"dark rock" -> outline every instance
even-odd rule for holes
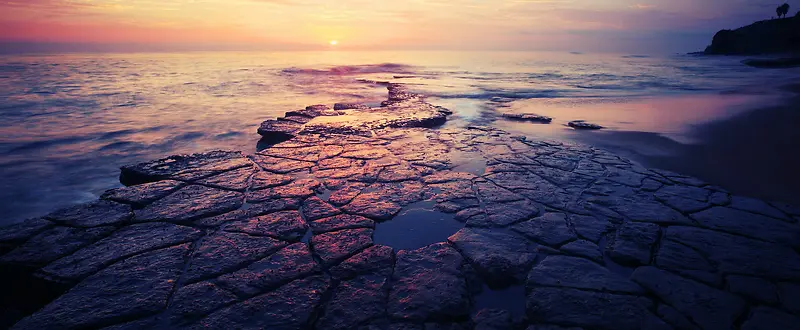
[[[465,278],[461,271],[463,260],[460,254],[446,243],[438,243],[413,251],[402,250],[398,254],[393,279],[393,284],[389,295],[388,310],[389,316],[394,318],[413,321],[450,320],[468,317],[470,304],[469,293]]]
[[[265,257],[287,246],[289,243],[266,237],[251,236],[246,234],[219,231],[203,239],[192,256],[192,260],[184,275],[184,279],[189,283],[196,282],[238,269],[245,265]]]
[[[135,210],[135,222],[169,221],[178,223],[192,221],[200,218],[213,216],[225,213],[239,208],[244,203],[244,195],[241,193],[223,190],[197,185],[190,185],[181,189],[162,199],[155,202],[140,210]]]
[[[606,233],[613,229],[612,225],[607,219],[590,216],[576,215],[570,215],[569,219],[578,235],[592,242],[598,243],[605,233]]]
[[[109,201],[97,201],[92,203],[79,205],[59,210],[44,217],[54,222],[71,226],[80,227],[117,226],[125,223],[133,217],[131,206]]]
[[[437,107],[415,98],[403,98],[384,103],[384,106],[379,108],[357,109],[350,110],[344,115],[332,117],[318,117],[306,124],[301,134],[334,134],[371,136],[371,131],[389,128],[435,127],[444,123],[451,112],[445,109]],[[390,90],[390,99],[394,93]]]
[[[480,274],[491,287],[504,287],[523,282],[528,271],[536,259],[536,245],[526,239],[516,235],[501,232],[491,229],[464,228],[448,239],[455,247]]]
[[[534,324],[536,325],[530,325],[530,326],[525,329],[527,330],[583,330],[582,328],[574,327],[563,327],[555,325]]]
[[[677,196],[690,199],[697,201],[704,202],[708,201],[709,197],[712,192],[708,190],[701,188],[691,186],[675,185],[668,185],[658,190],[657,195],[668,195]]]
[[[713,192],[709,197],[708,201],[712,204],[718,206],[722,206],[729,205],[731,201],[731,198],[729,194],[721,192]]]
[[[800,317],[767,307],[756,307],[752,312],[750,318],[742,324],[741,329],[744,330],[762,330],[785,329],[792,329],[797,328],[800,323]]]
[[[715,268],[702,254],[688,246],[671,239],[662,239],[655,261],[655,263],[658,267],[680,272],[688,271],[714,272]]]
[[[104,330],[133,330],[148,329],[152,329],[160,327],[162,323],[160,315],[155,315],[153,316],[149,316],[139,319],[132,321],[111,326],[102,328]]]
[[[617,183],[630,187],[641,187],[645,179],[648,178],[647,176],[634,172],[615,167],[607,167],[608,176],[605,179],[609,181]]]
[[[571,231],[567,225],[566,216],[560,213],[547,213],[544,215],[513,226],[512,230],[516,231],[533,240],[552,247],[558,247],[570,241],[577,239],[576,234]]]
[[[24,221],[20,223],[5,227],[0,227],[0,254],[4,253],[19,244],[24,242],[33,236],[55,225],[53,222],[40,218],[32,218]]]
[[[472,317],[472,321],[475,325],[474,330],[500,330],[516,328],[511,313],[505,310],[488,309],[484,309],[479,311]]]
[[[295,135],[302,129],[303,125],[295,122],[290,121],[272,120],[269,120],[262,122],[260,126],[257,131],[259,135],[268,138],[286,139],[291,138]]]
[[[750,25],[733,30],[721,30],[714,36],[711,45],[705,50],[705,54],[716,55],[751,55],[775,53],[791,53],[800,50],[796,42],[799,36],[798,32],[800,25],[800,16],[790,17],[790,18],[766,20],[756,22]]]
[[[164,197],[177,190],[187,185],[183,182],[172,180],[162,180],[143,184],[109,190],[104,193],[100,198],[113,201],[120,203],[133,205],[135,207],[140,208],[154,201]]]
[[[368,109],[368,106],[365,105],[360,103],[337,103],[335,104],[334,105],[334,110],[342,110],[361,109]]]
[[[720,272],[754,276],[769,279],[795,279],[800,277],[800,256],[790,248],[783,246],[709,230],[687,227],[670,227],[665,232],[663,240],[672,240],[689,247],[696,251],[701,251],[706,258],[715,264]]]
[[[778,284],[781,303],[784,309],[796,314],[800,314],[800,284],[796,283],[790,283],[786,282]]]
[[[501,115],[504,118],[512,120],[527,121],[543,123],[548,123],[552,122],[553,118],[536,114],[530,113],[505,113]]]
[[[330,265],[338,263],[352,256],[358,252],[374,244],[372,240],[373,229],[361,228],[363,229],[352,229],[315,235],[311,239],[311,246],[314,252],[322,261],[324,265]]]
[[[17,323],[13,329],[42,329],[51,328],[55,325],[64,329],[95,328],[115,324],[122,320],[128,320],[158,312],[166,308],[167,301],[183,266],[185,257],[189,252],[189,243],[142,254],[117,263],[89,277],[39,311]]]
[[[707,209],[712,206],[709,202],[701,202],[691,199],[673,195],[663,195],[659,193],[655,193],[655,198],[660,201],[666,205],[671,207],[683,213],[692,213]]]
[[[287,159],[256,154],[252,156],[254,162],[265,171],[278,174],[285,174],[297,172],[312,168],[315,164],[314,162],[302,161]]]
[[[673,308],[667,305],[663,304],[659,304],[657,308],[657,313],[659,317],[672,326],[677,330],[699,330],[700,328],[695,325],[679,312]]]
[[[714,208],[691,215],[701,225],[710,228],[735,234],[795,247],[800,247],[800,227],[783,221],[760,215],[724,207],[714,207]]]
[[[240,192],[244,192],[248,187],[249,178],[257,171],[253,166],[248,166],[228,171],[203,179],[197,180],[196,183],[220,189],[237,191]]]
[[[434,184],[451,182],[456,181],[470,181],[476,178],[475,174],[463,172],[443,171],[439,171],[434,173],[423,178],[424,183],[429,184]]]
[[[610,257],[618,263],[629,265],[645,265],[649,264],[653,248],[658,240],[659,234],[659,226],[651,223],[639,223],[625,222],[619,229],[613,244],[608,251]]]
[[[652,267],[640,267],[633,273],[632,279],[688,317],[705,329],[731,329],[738,318],[745,308],[745,302],[740,298],[729,293],[711,288],[704,285]]]
[[[787,214],[796,216],[800,216],[800,207],[779,202],[772,202],[769,204]]]
[[[388,292],[385,288],[387,284],[387,278],[378,276],[360,276],[353,279],[344,281],[335,288],[332,296],[325,309],[324,313],[316,323],[316,327],[320,329],[346,330],[354,328],[371,320],[385,315]]]
[[[285,198],[307,198],[315,195],[321,186],[320,182],[314,179],[301,179],[282,186],[252,191],[247,191],[246,198],[249,203],[261,203],[270,200]]]
[[[309,328],[315,312],[330,284],[328,279],[323,276],[314,276],[297,280],[283,286],[276,290],[230,306],[211,314],[197,323],[194,328],[203,329],[254,329],[289,330]]]
[[[630,294],[643,294],[642,288],[629,280],[612,272],[593,262],[586,259],[567,256],[549,256],[533,268],[528,275],[526,287],[530,289],[542,286],[564,287],[569,288]]]
[[[349,279],[361,275],[367,275],[372,274],[380,276],[388,276],[392,274],[395,257],[394,252],[391,247],[380,245],[374,245],[347,259],[338,265],[333,267],[329,270],[332,276],[337,279]]]
[[[191,181],[238,168],[253,165],[241,152],[223,151],[212,151],[205,153],[186,155],[177,155],[153,161],[127,166],[121,168],[120,182],[128,186],[151,182],[168,179],[173,179],[185,181]]]
[[[286,175],[279,174],[259,171],[252,177],[250,185],[250,190],[258,190],[280,186],[288,184],[294,181],[294,177]]]
[[[324,218],[330,217],[342,213],[339,210],[326,202],[315,196],[310,198],[306,199],[301,209],[306,220],[309,221],[313,221]]]
[[[38,234],[10,252],[0,257],[0,264],[9,264],[20,265],[38,268],[67,255],[68,255],[110,234],[116,228],[108,226],[85,229],[81,228],[65,227],[58,226],[48,229]]]
[[[303,116],[298,116],[294,115],[292,116],[280,117],[276,119],[279,121],[284,121],[293,122],[299,124],[305,124],[309,122],[312,118]]]
[[[326,105],[312,105],[314,106],[309,106],[302,110],[292,111],[286,112],[285,115],[287,117],[296,116],[300,116],[310,118],[314,118],[319,116],[336,115],[331,109],[331,108]]]
[[[308,225],[301,217],[300,212],[291,210],[293,211],[281,211],[249,219],[244,221],[232,222],[223,228],[225,231],[245,233],[250,235],[261,236],[268,236],[282,240],[294,242],[298,241],[304,236],[308,229]]]
[[[482,221],[475,219],[471,219],[467,221],[467,225],[471,227],[506,227],[531,218],[539,214],[539,209],[531,202],[527,200],[505,203],[490,203],[485,206],[486,219]]]
[[[650,313],[647,313],[641,325],[641,329],[654,330],[673,330],[673,327],[663,320],[656,316]]]
[[[636,222],[646,222],[669,225],[670,224],[692,224],[691,220],[684,216],[680,213],[658,202],[642,198],[613,198],[604,200],[602,204],[607,204],[609,208],[623,215]]]
[[[736,196],[732,196],[730,207],[741,210],[764,215],[791,222],[785,214],[776,208],[763,201],[751,198]]]
[[[402,207],[399,204],[386,200],[381,194],[369,192],[371,193],[363,193],[357,196],[348,204],[341,209],[348,213],[358,215],[380,221],[383,220],[388,220],[392,218],[401,211]]]
[[[596,124],[588,123],[582,120],[575,120],[577,121],[572,121],[568,123],[568,126],[574,128],[574,129],[591,130],[597,130],[602,129],[605,127]]]
[[[727,282],[727,290],[745,297],[751,299],[769,304],[776,304],[778,301],[777,289],[775,285],[770,282],[760,278],[754,277],[734,275],[730,275],[726,278]]]
[[[208,282],[200,282],[185,286],[177,290],[174,295],[170,307],[170,314],[173,324],[180,324],[187,323],[198,317],[204,316],[224,306],[235,302],[238,298],[232,293],[220,288],[212,283]]]
[[[318,266],[314,260],[310,251],[304,243],[295,243],[238,271],[221,276],[216,280],[216,284],[241,296],[250,297],[269,290],[299,278],[309,275],[318,271]]]
[[[641,188],[643,191],[650,192],[654,192],[658,190],[664,186],[664,184],[658,181],[648,178],[647,178],[642,181],[642,185]]]
[[[579,239],[579,240],[568,243],[561,247],[561,251],[568,254],[581,257],[587,258],[599,263],[603,262],[603,255],[599,246],[589,241]]]
[[[652,302],[646,298],[628,295],[619,295],[607,293],[583,291],[565,288],[536,287],[529,292],[527,303],[527,314],[530,321],[568,326],[575,326],[596,329],[621,330],[630,329],[640,329],[648,309],[652,306]]]
[[[341,153],[343,149],[341,146],[322,146],[314,144],[306,147],[279,147],[282,145],[277,145],[259,152],[260,155],[262,155],[299,161],[314,162],[324,159],[333,157]]]
[[[394,155],[388,150],[383,148],[372,146],[359,146],[358,149],[351,147],[346,149],[340,156],[344,158],[350,158],[360,160],[371,160],[378,159],[386,157],[390,157]]]
[[[348,229],[367,228],[375,228],[375,223],[373,220],[359,216],[344,214],[343,214],[321,219],[309,222],[309,225],[314,234],[318,234]]]
[[[300,208],[301,200],[297,198],[287,198],[283,199],[275,199],[255,204],[246,204],[247,207],[236,210],[213,217],[200,219],[193,222],[195,225],[203,227],[218,227],[225,224],[236,221],[240,221],[255,217],[280,211],[291,210],[297,210]]]
[[[411,180],[420,180],[421,176],[419,172],[411,167],[405,166],[388,166],[383,169],[380,173],[377,180],[379,182],[399,182]]]
[[[165,223],[148,223],[128,226],[116,231],[112,235],[93,244],[85,247],[70,255],[62,258],[54,262],[42,269],[40,275],[53,280],[62,281],[73,281],[81,279],[98,271],[113,263],[136,254],[152,250],[176,245],[196,240],[202,235],[201,231],[192,228]]]

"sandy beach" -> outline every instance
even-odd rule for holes
[[[792,85],[782,88],[794,94],[782,100],[782,104],[756,108],[710,122],[697,125],[691,129],[690,136],[696,142],[683,144],[655,133],[637,132],[611,132],[594,136],[596,145],[612,147],[649,167],[660,168],[697,177],[737,194],[767,200],[780,201],[795,204],[800,203],[800,174],[797,170],[800,166],[800,131],[796,127],[800,120],[800,86]],[[632,152],[632,150],[652,150],[657,152],[646,153]]]

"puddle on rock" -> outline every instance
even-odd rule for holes
[[[477,153],[473,153],[460,151],[452,151],[452,160],[456,166],[452,170],[455,172],[464,172],[473,174],[477,176],[483,176],[487,167],[487,163],[483,156]]]
[[[474,314],[483,309],[494,309],[505,310],[511,313],[515,320],[524,316],[526,303],[526,294],[524,285],[516,285],[503,289],[493,290],[488,285],[484,284],[482,292],[474,297],[474,304],[472,313]]]
[[[404,250],[415,250],[439,242],[446,242],[447,238],[463,228],[464,224],[455,220],[453,214],[448,214],[436,211],[432,208],[436,203],[432,201],[423,201],[411,205],[405,208],[394,219],[376,225],[373,239],[375,243],[392,247],[395,251]]]

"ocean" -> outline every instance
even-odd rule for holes
[[[683,144],[697,143],[690,132],[700,124],[732,116],[759,106],[780,102],[783,96],[777,87],[788,83],[800,75],[798,70],[765,70],[746,67],[738,57],[709,57],[686,55],[657,56],[555,52],[326,52],[216,52],[137,54],[75,54],[20,56],[0,56],[0,178],[0,225],[14,223],[70,205],[94,200],[104,191],[118,186],[119,167],[168,155],[222,149],[257,151],[259,138],[255,131],[260,122],[309,105],[356,101],[377,106],[386,96],[386,88],[373,82],[386,81],[405,83],[414,91],[426,95],[429,102],[449,108],[455,113],[445,126],[490,125],[535,138],[572,140],[592,144],[602,132],[575,132],[564,126],[568,121],[584,119],[607,127],[607,132],[649,132]],[[542,125],[503,121],[498,114],[506,112],[533,112],[556,118],[551,125]],[[628,145],[631,154],[664,153],[669,150]]]

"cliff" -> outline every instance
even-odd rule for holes
[[[800,53],[800,16],[796,16],[782,19],[776,19],[761,21],[733,30],[721,30],[714,37],[711,45],[706,48],[705,54],[718,55],[746,55],[792,53]]]

